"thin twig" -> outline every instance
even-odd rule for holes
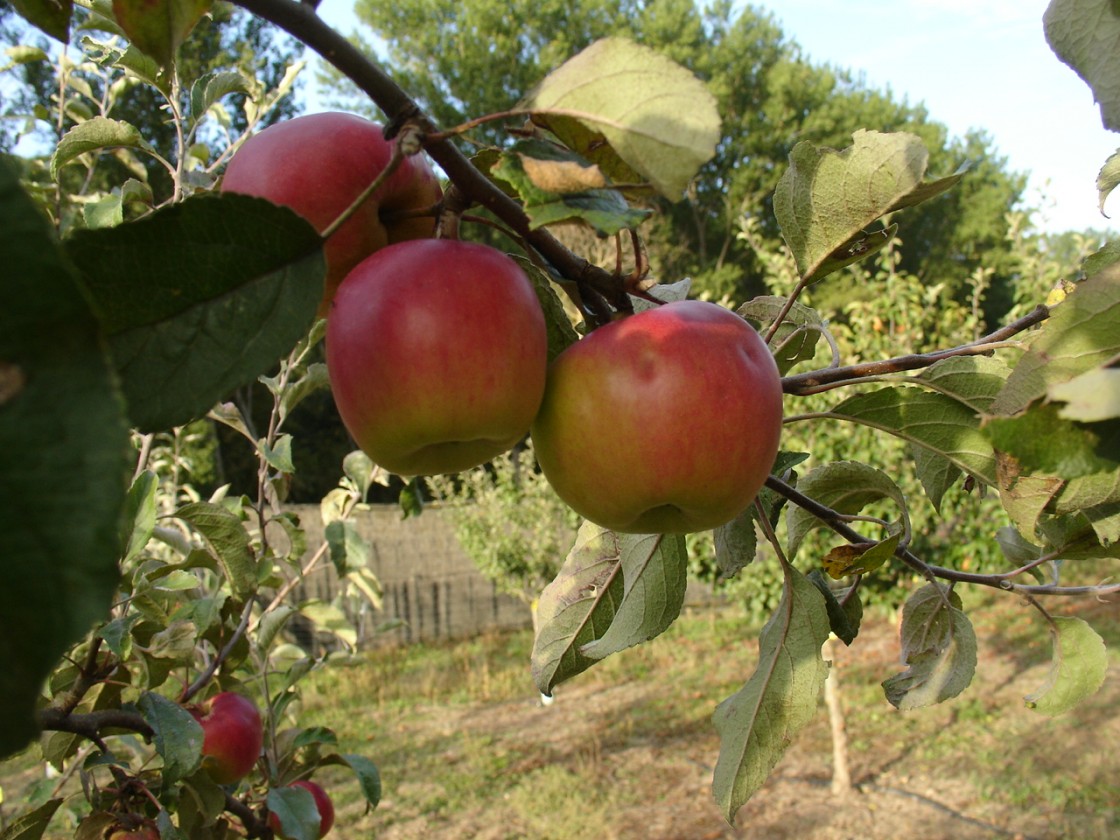
[[[1035,585],[1017,584],[1010,580],[1007,573],[993,574],[970,573],[926,563],[908,548],[900,547],[893,554],[897,558],[931,582],[936,579],[981,585],[1025,595],[1043,595],[1074,596],[1090,594],[1101,596],[1120,593],[1120,583],[1085,586]],[[868,539],[848,526],[838,512],[805,495],[775,476],[769,476],[765,485],[796,505],[815,516],[831,529],[854,545],[873,545],[875,541]],[[1020,574],[1025,569],[1019,569],[1011,574]]]
[[[246,632],[254,603],[253,599],[249,598],[244,607],[239,624],[230,638],[217,655],[190,685],[184,688],[179,698],[180,705],[188,703],[193,696],[212,679],[217,670],[226,659],[235,646]]]
[[[1050,314],[1050,308],[1041,304],[1029,314],[974,342],[953,348],[922,354],[911,354],[880,361],[824,369],[786,377],[782,381],[784,393],[795,395],[805,395],[827,389],[821,387],[833,383],[848,383],[857,379],[928,367],[941,360],[953,357],[984,354],[999,348],[1010,338],[1047,319]]]

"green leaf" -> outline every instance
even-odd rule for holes
[[[229,94],[238,93],[254,96],[259,94],[258,85],[255,79],[240,70],[231,71],[213,71],[202,76],[192,85],[190,97],[191,109],[191,117],[196,121],[200,120],[213,105]]]
[[[538,629],[531,658],[533,679],[541,692],[548,695],[557,684],[577,675],[611,653],[646,640],[663,631],[676,618],[683,603],[687,560],[681,535],[620,535],[586,521],[580,528],[573,547],[555,579],[543,590],[538,603]]]
[[[726,524],[715,529],[714,534],[715,557],[720,579],[730,578],[755,560],[757,546],[757,535],[755,529],[756,508],[753,505]]]
[[[290,617],[298,612],[295,607],[286,604],[282,604],[263,616],[260,623],[256,641],[261,651],[268,651],[277,635],[283,628]]]
[[[29,22],[48,35],[63,43],[69,43],[69,32],[74,0],[11,0],[11,4],[16,11]]]
[[[170,67],[180,46],[197,23],[210,8],[212,0],[112,0],[114,16],[132,44],[153,58],[163,67]]]
[[[687,580],[687,557],[684,535],[626,535],[620,539],[621,558],[619,566],[623,579],[622,599],[615,609],[611,624],[603,635],[580,646],[580,654],[597,660],[654,638],[668,628],[679,615],[683,605]]]
[[[780,372],[784,375],[798,363],[813,359],[817,344],[825,328],[824,321],[816,310],[795,301],[784,318],[770,343]],[[774,320],[786,306],[786,298],[775,296],[758,296],[740,306],[736,313],[750,322],[764,335]]]
[[[916,476],[935,510],[940,511],[945,493],[961,478],[962,470],[947,459],[919,445],[910,443],[907,448],[914,463]]]
[[[1098,191],[1098,207],[1103,216],[1105,203],[1112,192],[1120,183],[1120,149],[1108,157],[1098,174],[1096,184]]]
[[[1030,542],[1022,536],[1016,528],[1009,526],[1004,526],[997,531],[996,538],[998,544],[1004,557],[1012,567],[1018,567],[1026,565],[1038,559],[1041,555],[1042,551],[1040,547]]]
[[[122,544],[125,548],[121,564],[127,564],[144,550],[154,531],[156,516],[156,490],[158,486],[158,477],[150,470],[144,470],[133,482],[128,494],[123,515]]]
[[[341,577],[366,566],[370,558],[370,545],[360,534],[355,523],[351,520],[336,520],[326,526],[324,534],[329,546],[331,560],[335,567],[337,574]]]
[[[310,365],[304,374],[283,391],[278,411],[278,416],[281,421],[285,420],[292,410],[307,397],[317,392],[329,390],[329,379],[326,365],[322,363],[315,363]]]
[[[763,784],[794,736],[809,723],[815,713],[828,668],[821,655],[821,647],[827,639],[830,630],[823,596],[813,584],[792,567],[786,565],[783,595],[775,611],[763,629],[759,639],[759,662],[753,675],[739,691],[719,704],[712,718],[720,737],[720,750],[713,778],[713,794],[725,818],[732,823],[737,812]]]
[[[1001,360],[983,356],[958,356],[944,359],[935,363],[921,372],[914,380],[925,387],[955,399],[979,413],[987,413],[1005,384],[1012,370]]]
[[[934,452],[988,485],[996,484],[996,463],[990,440],[980,429],[980,419],[975,412],[957,399],[938,393],[905,386],[887,388],[853,396],[827,412],[827,416],[854,421],[884,431]]]
[[[174,701],[152,692],[147,692],[140,696],[138,705],[142,715],[153,731],[156,750],[163,760],[163,779],[165,784],[170,785],[190,775],[200,766],[202,759],[203,729],[191,713]]]
[[[307,333],[322,294],[324,266],[318,233],[293,211],[247,195],[199,196],[158,211],[141,220],[98,231],[78,231],[65,245],[70,256],[82,269],[105,328],[134,424],[142,430],[157,431],[200,417],[232,390],[250,384]]]
[[[1117,460],[1107,457],[1107,445],[1117,439],[1118,424],[1114,421],[1089,425],[1077,423],[1061,418],[1058,407],[1053,404],[1038,405],[1016,417],[990,419],[984,428],[999,453],[1015,458],[1021,470],[1032,473],[1041,473],[1067,479],[1114,471],[1117,467]]]
[[[187,664],[193,657],[196,645],[198,632],[192,621],[176,621],[164,629],[154,634],[148,646],[148,655],[159,658],[171,659]]]
[[[84,122],[76,124],[61,138],[52,156],[50,165],[51,177],[57,179],[60,168],[86,153],[113,148],[131,148],[149,152],[154,151],[137,128],[128,122],[97,116]]]
[[[622,230],[637,227],[652,211],[631,208],[621,193],[611,189],[609,181],[597,167],[573,152],[537,139],[520,141],[503,153],[492,170],[493,174],[513,186],[521,200],[532,229],[566,221],[582,221],[602,235],[612,235]]]
[[[824,597],[831,632],[847,645],[851,645],[857,636],[861,625],[863,614],[863,605],[857,593],[853,593],[842,603],[828,580],[818,568],[808,572],[807,577],[818,589]]]
[[[1048,388],[1048,396],[1053,401],[1065,403],[1058,413],[1063,418],[1084,422],[1096,422],[1120,417],[1120,368],[1109,367],[1091,370],[1068,381],[1054,384]]]
[[[876,570],[892,558],[899,544],[901,533],[895,533],[884,540],[870,544],[848,545],[839,546],[829,551],[822,560],[822,565],[830,577],[838,580],[844,577],[867,574]]]
[[[530,280],[545,315],[548,338],[548,357],[549,363],[569,346],[579,340],[579,336],[549,278],[536,263],[520,255],[512,255]]]
[[[379,771],[377,767],[372,761],[365,757],[357,754],[349,753],[340,756],[351,769],[357,778],[362,792],[370,806],[375,808],[379,804],[382,793],[382,785]]]
[[[715,98],[691,72],[653,50],[622,38],[606,38],[592,44],[548,75],[520,106],[545,117],[549,128],[564,140],[569,131],[564,125],[564,118],[576,120],[584,130],[600,133],[624,163],[648,179],[661,194],[673,201],[679,200],[692,176],[713,156],[719,138],[720,122]]]
[[[992,415],[1008,416],[1020,413],[1036,401],[1046,396],[1049,389],[1061,383],[1065,383],[1088,371],[1101,368],[1120,353],[1120,331],[1115,327],[1120,320],[1120,266],[1112,264],[1078,284],[1065,300],[1055,308],[1052,315],[1035,333],[1030,348],[1011,372],[1005,385],[990,408]]]
[[[351,480],[360,494],[361,502],[366,500],[369,490],[374,483],[387,487],[389,486],[389,474],[382,468],[378,466],[361,450],[355,450],[348,453],[343,459],[343,471],[345,476]]]
[[[939,703],[958,695],[970,684],[976,668],[977,652],[975,635],[970,622],[962,611],[959,596],[938,583],[930,583],[917,590],[904,604],[900,634],[903,664],[909,668],[882,683],[888,701],[901,710],[909,710]]]
[[[45,833],[54,814],[64,800],[60,798],[52,798],[44,802],[33,809],[16,817],[0,833],[0,840],[39,840]]]
[[[1027,707],[1046,715],[1057,715],[1069,711],[1100,688],[1107,674],[1108,659],[1104,640],[1083,620],[1077,617],[1052,617],[1050,630],[1054,645],[1052,664],[1044,684],[1035,692],[1025,697]]]
[[[133,613],[127,616],[112,620],[99,629],[98,634],[106,643],[111,651],[120,659],[126,659],[131,655],[132,645],[131,628],[141,617],[137,614]]]
[[[175,515],[195,528],[206,540],[210,554],[218,560],[233,594],[240,600],[255,592],[257,584],[257,569],[248,534],[238,517],[221,506],[206,502],[196,502],[181,506]]]
[[[283,835],[291,840],[319,840],[320,817],[312,793],[302,786],[272,787],[267,794],[267,804],[269,811],[277,817],[283,830]]]
[[[10,626],[24,629],[0,638],[0,758],[23,747],[37,732],[32,713],[44,679],[63,652],[107,614],[118,580],[118,560],[121,549],[120,519],[128,487],[130,450],[122,403],[96,322],[75,273],[59,249],[46,219],[19,185],[16,171],[5,161],[0,161],[0,246],[5,260],[0,282],[0,452],[0,532],[3,536],[4,583],[0,588],[0,614]]]
[[[846,461],[826,464],[814,469],[798,481],[797,487],[800,492],[842,514],[857,514],[870,503],[885,499],[890,500],[898,504],[904,536],[910,533],[910,527],[905,497],[894,481],[881,471],[863,463]],[[790,558],[795,556],[805,536],[813,529],[823,527],[820,519],[799,507],[791,507],[787,523],[787,551]]]
[[[284,434],[278,438],[274,447],[270,447],[263,439],[258,443],[259,450],[269,466],[280,473],[291,474],[295,472],[295,467],[292,457],[292,435]]]
[[[369,759],[364,756],[353,753],[337,754],[323,756],[323,764],[335,764],[351,768],[357,778],[358,785],[362,786],[362,793],[365,797],[365,801],[370,804],[370,808],[375,808],[381,801],[381,773],[375,764]]]
[[[1103,0],[1051,0],[1043,16],[1044,33],[1051,49],[1089,85],[1100,108],[1102,120],[1105,127],[1114,131],[1120,130],[1120,68],[1113,59],[1120,47],[1120,18],[1115,14],[1111,3]]]
[[[317,627],[332,634],[351,647],[357,646],[357,632],[344,612],[336,605],[316,600],[312,600],[300,605],[299,612]]]
[[[923,182],[929,155],[919,136],[906,133],[884,133],[862,130],[854,133],[852,146],[839,150],[815,146],[806,140],[797,144],[790,155],[790,166],[780,179],[774,195],[774,211],[786,242],[792,251],[801,277],[807,281],[817,280],[846,263],[865,257],[884,244],[883,238],[863,229],[888,213],[925,200],[955,185],[964,172],[930,183]]]

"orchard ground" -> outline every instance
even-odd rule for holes
[[[1053,609],[1086,618],[1110,644],[1111,668],[1104,687],[1073,714],[1049,719],[1025,709],[1022,697],[1041,686],[1051,653],[1045,629],[1033,610],[1010,599],[974,593],[965,600],[981,641],[977,677],[958,700],[929,709],[901,714],[887,704],[877,683],[898,671],[896,629],[889,617],[870,614],[852,650],[839,645],[835,654],[847,716],[854,792],[839,800],[830,794],[831,746],[825,709],[795,742],[759,793],[741,810],[734,829],[723,822],[709,791],[719,743],[709,719],[715,704],[739,688],[755,666],[757,633],[734,607],[688,611],[663,637],[612,658],[558,689],[554,705],[541,708],[528,678],[529,632],[489,635],[454,644],[410,646],[374,651],[352,666],[319,671],[304,690],[304,724],[334,727],[342,750],[369,754],[381,767],[385,790],[382,805],[368,816],[353,778],[327,767],[315,777],[330,790],[338,811],[333,836],[342,840],[407,838],[709,840],[720,838],[885,838],[977,840],[1000,837],[1096,839],[1120,837],[1120,633],[1116,604],[1069,600]],[[24,757],[0,766],[8,816],[37,772]],[[56,819],[54,838],[71,835]]]

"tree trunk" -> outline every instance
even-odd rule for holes
[[[833,753],[833,770],[831,784],[831,790],[834,796],[848,795],[852,789],[848,757],[848,741],[844,713],[840,693],[839,672],[833,655],[836,639],[831,636],[825,643],[824,657],[832,661],[831,667],[824,686],[825,701],[829,716]]]

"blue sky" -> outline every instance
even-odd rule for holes
[[[1041,26],[1047,0],[776,0],[754,2],[774,15],[813,63],[845,67],[862,76],[870,87],[885,89],[913,104],[923,103],[933,118],[947,125],[956,136],[974,128],[985,130],[1012,169],[1031,173],[1027,204],[1042,208],[1035,221],[1045,230],[1096,228],[1120,232],[1120,194],[1105,206],[1113,221],[1099,215],[1094,178],[1107,157],[1120,146],[1120,137],[1104,129],[1090,90],[1048,47]],[[344,33],[353,29],[352,0],[323,0],[318,9],[323,18]]]

